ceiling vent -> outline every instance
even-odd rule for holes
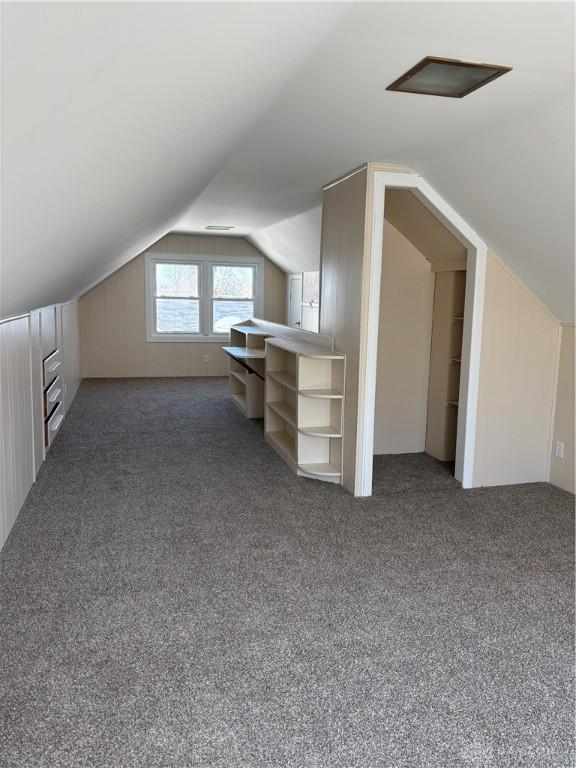
[[[388,86],[386,90],[398,91],[402,92],[456,98],[461,98],[510,71],[511,67],[472,62],[436,57],[426,57],[406,73]]]
[[[234,226],[224,225],[209,225],[205,227],[206,230],[221,231],[226,231],[231,230],[235,227]]]

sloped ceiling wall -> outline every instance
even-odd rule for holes
[[[3,160],[1,317],[72,297],[95,282],[169,231],[217,172],[227,154],[346,7],[328,4],[156,3],[2,3],[2,152]]]
[[[318,204],[322,185],[367,160],[404,163],[421,173],[560,319],[573,321],[574,250],[573,137],[573,5],[568,3],[385,3],[3,3],[3,86],[2,317],[78,294],[171,230],[203,232],[208,224],[234,224],[233,234],[247,236],[288,272],[314,268],[319,234]],[[513,72],[464,99],[444,99],[386,92],[386,85],[427,54],[513,65]]]
[[[321,206],[317,206],[307,211],[256,231],[248,237],[261,251],[267,255],[285,271],[294,273],[319,270],[320,266],[321,219],[322,211]]]

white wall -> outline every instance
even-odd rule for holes
[[[55,316],[59,330],[57,344],[63,348],[63,359],[64,403],[68,409],[76,393],[79,382],[78,373],[79,360],[78,347],[79,330],[77,301],[41,311],[37,310],[14,319],[0,321],[0,411],[2,415],[0,434],[0,549],[4,544],[19,512],[36,477],[44,456],[42,388],[42,360],[41,317]]]
[[[249,238],[257,247],[277,264],[286,272],[296,273],[300,272],[315,271],[319,269],[322,207],[318,206],[286,219],[252,233]]]
[[[434,274],[428,261],[391,223],[385,220],[381,284],[375,419],[374,454],[383,454],[421,452],[425,450],[427,413],[428,387],[434,292]]]
[[[556,399],[555,415],[551,456],[550,482],[572,493],[576,493],[575,484],[575,336],[575,329],[573,325],[563,325],[561,331],[561,341]],[[556,441],[564,442],[564,457],[561,459],[555,456],[555,447]]]
[[[493,485],[547,481],[549,473],[549,454],[560,326],[559,322],[493,254],[488,253],[480,374],[474,476],[474,485]]]

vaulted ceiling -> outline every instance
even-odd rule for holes
[[[204,232],[207,225],[232,225],[231,234],[246,235],[288,272],[318,266],[321,185],[367,160],[408,164],[426,178],[560,319],[573,321],[574,251],[573,7],[571,3],[160,3],[47,3],[2,3],[2,154],[3,158],[1,310],[2,317],[77,295],[171,230]],[[514,66],[513,72],[461,100],[388,92],[385,86],[427,54]]]

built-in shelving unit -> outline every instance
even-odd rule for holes
[[[229,381],[231,397],[234,403],[247,418],[262,418],[264,414],[264,394],[265,360],[266,353],[265,340],[269,334],[256,326],[246,324],[232,327],[230,333],[230,345],[222,348],[230,357]]]
[[[455,457],[457,433],[464,312],[466,280],[466,270],[436,272],[430,367],[426,448],[427,453],[443,461],[453,461]]]
[[[297,474],[335,483],[341,483],[342,473],[342,435],[345,370],[345,356],[307,344],[280,338],[268,338],[266,342],[265,439],[291,467]]]

